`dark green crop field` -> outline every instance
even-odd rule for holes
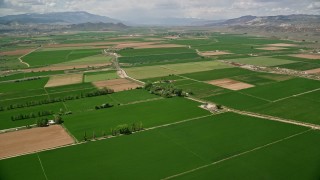
[[[270,121],[238,115],[230,113],[226,113],[180,124],[139,133],[128,136],[124,136],[107,140],[103,140],[39,153],[0,161],[0,165],[2,172],[1,177],[5,179],[19,179],[27,176],[31,176],[35,179],[44,179],[44,172],[48,179],[72,178],[83,179],[104,177],[108,179],[126,179],[130,178],[137,179],[160,179],[168,177],[194,169],[245,152],[252,150],[270,143],[275,143],[280,140],[290,144],[290,140],[283,139],[307,130],[306,128]],[[314,148],[309,151],[307,147],[311,142],[300,141],[303,149],[310,152],[314,152]],[[289,160],[292,157],[284,153],[281,158]],[[33,168],[23,168],[25,163],[31,163]],[[317,141],[319,137],[315,136],[310,140],[313,142]],[[310,168],[315,169],[318,164],[312,163]],[[279,143],[280,148],[289,148],[284,145]],[[274,158],[261,157],[269,161]],[[308,162],[314,162],[313,159],[308,158]],[[14,169],[9,166],[13,164],[16,164]],[[40,159],[43,171],[39,166]],[[252,151],[253,155],[259,151]],[[267,146],[261,150],[272,147]],[[287,169],[292,166],[287,164]],[[96,164],[92,169],[92,163]],[[274,171],[279,170],[276,167]],[[302,135],[295,138],[303,137]]]
[[[210,114],[209,112],[198,107],[199,103],[188,100],[181,98],[175,98],[171,99],[166,99],[147,102],[122,106],[99,110],[86,112],[69,116],[65,118],[65,125],[70,132],[79,140],[83,140],[84,134],[85,132],[91,137],[94,131],[97,137],[102,135],[103,130],[108,134],[110,134],[110,129],[118,126],[124,124],[129,124],[142,122],[145,128],[150,127],[156,126],[164,124],[171,123]],[[89,117],[90,121],[87,121]]]
[[[182,47],[180,48],[157,48],[139,49],[124,49],[119,51],[118,53],[122,56],[128,57],[137,56],[144,56],[153,55],[168,54],[172,54],[189,53],[195,53],[195,51],[196,50],[192,49]]]

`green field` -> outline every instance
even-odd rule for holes
[[[116,106],[124,104],[133,103],[141,101],[147,101],[147,100],[159,98],[159,96],[154,95],[144,90],[135,89],[137,90],[124,91],[106,95],[105,96],[101,96],[82,99],[75,100],[73,101],[69,101],[65,102],[67,108],[73,112],[81,112],[94,110],[95,112],[95,106],[105,104],[103,103],[108,103],[113,105]]]
[[[158,62],[164,62],[168,61],[168,62],[177,60],[190,59],[194,59],[199,58],[199,55],[197,53],[193,52],[188,52],[186,53],[168,54],[153,55],[141,56],[140,56],[120,57],[119,60],[120,63],[141,64],[151,63]]]
[[[206,71],[214,69],[219,69],[230,68],[230,66],[226,65],[223,63],[215,61],[204,61],[202,62],[194,62],[188,63],[170,64],[164,65],[148,66],[127,68],[125,68],[126,72],[131,76],[138,79],[147,79],[156,77],[160,77],[167,76],[171,74],[180,74],[196,72],[202,71]]]
[[[197,72],[193,73],[183,74],[181,76],[201,81],[208,81],[218,79],[226,78],[230,78],[238,76],[253,74],[255,74],[255,72],[244,69],[238,68],[229,68],[225,69],[217,69],[209,71]]]
[[[209,112],[197,107],[200,104],[195,102],[181,98],[175,98],[171,99],[166,99],[122,106],[99,110],[81,113],[82,114],[71,115],[65,118],[65,125],[72,134],[79,140],[83,140],[83,136],[86,131],[90,137],[95,130],[97,136],[102,136],[101,131],[106,131],[107,134],[110,134],[110,128],[114,128],[119,125],[123,124],[127,124],[136,123],[142,122],[144,127],[150,127],[159,125],[169,123],[175,122],[187,119],[207,115],[209,114]],[[91,121],[88,121],[88,117],[90,117]]]
[[[162,179],[173,175],[191,170],[253,149],[271,143],[278,141],[298,133],[305,132],[307,128],[233,114],[228,113],[200,119],[180,124],[121,137],[78,145],[5,160],[0,161],[0,166],[3,171],[0,176],[5,179],[18,179],[31,176],[35,179],[44,179],[43,172],[39,165],[39,160],[48,179],[59,179],[62,177],[66,179],[74,178],[81,179],[87,179],[103,177],[109,179]],[[312,142],[299,140],[302,157],[308,156],[308,152],[315,152],[316,147],[309,149]],[[306,163],[313,169],[317,168],[315,161],[319,158],[316,154],[308,157]],[[298,145],[289,139],[282,142],[284,143],[275,144],[285,149],[289,148],[286,143]],[[289,161],[291,159],[290,155],[282,153],[281,159]],[[313,143],[319,139],[319,134],[313,134],[313,138],[310,138]],[[261,157],[262,162],[265,158],[267,161],[276,160],[273,158]],[[31,168],[23,168],[26,163],[32,164]],[[295,167],[291,164],[286,164],[286,168]],[[274,146],[268,146],[261,149],[262,150],[267,149]],[[278,167],[271,172],[278,173]],[[305,136],[301,135],[293,139],[298,139]],[[95,168],[92,168],[91,163],[95,163]],[[15,163],[15,168],[10,167]],[[254,151],[250,155],[260,151]]]
[[[320,95],[319,91],[315,91],[317,92],[314,92],[295,97],[293,97],[276,102],[263,105],[256,106],[249,109],[251,111],[270,115],[298,121],[306,122],[308,123],[319,124],[320,126],[320,118],[318,114],[318,110],[320,107]]]
[[[312,131],[276,144],[239,157],[238,157],[213,165],[201,169],[178,177],[174,179],[218,179],[298,179],[317,179],[320,177],[319,166],[320,151],[318,150],[320,147],[318,143],[313,143],[320,140],[320,135],[319,131]]]
[[[225,105],[225,106],[241,110],[246,110],[253,107],[259,106],[264,104],[269,103],[269,101],[262,99],[254,97],[244,94],[237,92],[229,92],[231,93],[227,93],[213,96],[207,97],[206,96],[205,100],[211,101],[218,104]]]
[[[23,91],[27,91],[31,90],[44,88],[44,87],[47,82],[49,78],[39,78],[41,79],[34,80],[30,80],[18,82],[12,82],[0,83],[0,93],[9,93]]]
[[[117,74],[117,71],[113,70],[109,71],[105,71],[93,72],[85,73],[84,76],[84,82],[90,82],[106,80],[116,79],[119,78]]]
[[[253,88],[242,90],[241,91],[241,92],[255,96],[261,98],[267,99],[273,101],[283,98],[284,98],[298,94],[303,93],[314,90],[320,88],[320,81],[306,79],[300,78],[293,78],[295,79],[291,79],[284,81],[276,83],[259,86]],[[274,92],[275,93],[270,93],[270,92]]]
[[[99,54],[99,55],[90,56],[82,58],[75,60],[64,62],[56,64],[53,65],[56,66],[69,66],[82,65],[86,65],[90,66],[91,65],[102,64],[106,64],[110,63],[113,58],[112,56],[108,56],[102,55]]]
[[[295,63],[295,61],[286,60],[282,59],[278,59],[270,57],[253,57],[251,58],[247,58],[233,59],[229,60],[231,59],[227,60],[229,61],[243,64],[247,64],[259,66],[276,66],[280,65],[289,64]]]
[[[119,51],[118,53],[122,56],[128,57],[141,56],[155,55],[164,54],[172,54],[189,53],[195,53],[195,51],[196,50],[182,47],[180,48],[157,48],[139,49],[124,49]]]
[[[61,63],[63,62],[70,61],[83,58],[86,57],[96,55],[101,53],[101,50],[97,49],[83,49],[79,50],[69,50],[49,51],[36,51],[31,53],[24,57],[23,56],[23,60],[29,64],[31,66],[43,66]]]

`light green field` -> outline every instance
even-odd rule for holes
[[[253,58],[249,58],[233,59],[227,61],[230,61],[243,64],[247,64],[259,66],[275,66],[287,64],[295,63],[297,62],[289,60],[273,58],[269,57],[251,57]]]
[[[167,76],[171,74],[180,74],[196,72],[205,71],[216,69],[220,69],[229,68],[231,67],[223,63],[215,61],[204,61],[202,62],[183,63],[177,64],[173,64],[161,65],[151,66],[137,67],[129,68],[125,68],[125,71],[131,76],[138,79],[144,79],[158,77]]]
[[[90,65],[101,64],[105,64],[110,63],[113,57],[109,56],[101,55],[94,55],[96,56],[91,56],[83,58],[76,60],[65,62],[53,65],[54,66],[66,66],[83,65]]]
[[[111,70],[113,71],[103,71],[99,72],[85,73],[84,78],[84,82],[92,82],[106,80],[116,79],[120,77],[117,75],[117,71]]]

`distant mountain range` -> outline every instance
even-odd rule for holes
[[[118,23],[122,21],[103,16],[91,14],[87,12],[80,11],[78,12],[60,12],[41,14],[35,14],[37,13],[30,14],[10,15],[8,16],[0,17],[0,24],[10,25],[11,24],[65,24],[63,25],[70,24],[74,24],[89,23],[87,22],[94,23]]]
[[[244,16],[239,18],[231,19],[221,22],[215,22],[206,24],[206,26],[281,26],[283,27],[295,25],[310,25],[314,24],[315,25],[319,25],[320,23],[320,15],[280,15],[278,16]]]

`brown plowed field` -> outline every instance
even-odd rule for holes
[[[207,51],[205,52],[204,52],[199,53],[203,56],[212,56],[225,55],[232,54],[232,53],[221,51]]]
[[[296,44],[292,44],[282,43],[278,43],[274,44],[269,44],[266,46],[270,46],[281,47],[293,47],[298,46]]]
[[[279,50],[284,50],[288,48],[278,47],[263,47],[261,48],[257,48],[255,49],[264,50],[272,51]]]
[[[7,55],[9,56],[22,55],[26,54],[34,50],[35,49],[19,49],[21,50],[8,51],[0,52],[0,55]]]
[[[250,84],[249,84],[238,81],[237,81],[230,79],[218,79],[220,80],[216,80],[208,81],[208,83],[213,85],[228,89],[238,91],[236,90],[240,90],[250,88],[255,86]]]
[[[94,85],[99,88],[107,88],[112,89],[116,92],[128,90],[137,88],[142,86],[134,82],[127,79],[113,79],[115,80],[111,80],[101,81],[93,82]]]
[[[39,128],[35,128],[0,134],[0,159],[5,157],[14,156],[22,154],[29,153],[46,149],[57,147],[74,143],[74,141],[63,128],[59,125],[54,125],[47,127]]]
[[[295,55],[291,55],[294,57],[302,58],[306,59],[310,59],[315,60],[320,59],[320,54],[297,54]]]
[[[315,69],[304,71],[308,74],[316,74],[320,73],[320,68],[316,68],[318,69]]]

